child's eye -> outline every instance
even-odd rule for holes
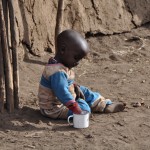
[[[74,58],[75,60],[79,60],[79,59],[76,55]]]

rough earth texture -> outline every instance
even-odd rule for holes
[[[76,69],[76,81],[80,84],[88,87],[95,91],[100,91],[102,95],[115,101],[122,101],[126,102],[127,106],[124,112],[112,114],[92,114],[90,120],[90,126],[86,129],[75,129],[71,126],[69,126],[66,120],[53,120],[42,116],[39,111],[37,95],[38,87],[42,71],[49,57],[53,56],[55,53],[48,53],[43,49],[53,48],[53,43],[57,3],[53,0],[21,0],[15,1],[15,7],[17,27],[19,55],[21,60],[25,59],[19,63],[20,79],[20,109],[16,110],[14,114],[5,113],[0,115],[0,149],[5,150],[28,150],[32,149],[39,150],[78,150],[76,149],[85,150],[149,150],[150,148],[150,95],[150,48],[150,24],[143,25],[142,27],[138,27],[150,20],[150,1],[146,0],[133,0],[135,1],[125,0],[102,1],[96,0],[77,0],[65,1],[65,13],[63,25],[64,29],[71,28],[78,30],[85,36],[91,48],[91,52],[88,58],[82,61]],[[30,50],[42,56],[40,57],[33,56],[27,53]],[[23,57],[26,53],[29,57]]]
[[[40,58],[31,56],[29,54],[29,59],[26,58],[24,62],[20,62],[20,106],[21,108],[11,115],[6,112],[4,114],[0,114],[0,149],[5,150],[29,150],[31,149],[40,150],[88,150],[149,150],[150,148],[150,100],[150,52],[149,48],[150,46],[150,24],[133,30],[129,33],[106,36],[92,37],[87,39],[91,48],[91,52],[88,59],[83,60],[76,69],[76,81],[80,84],[88,87],[95,91],[100,91],[102,95],[115,101],[122,101],[126,102],[127,106],[124,112],[109,114],[92,114],[90,120],[90,124],[89,128],[83,129],[75,129],[71,126],[69,126],[66,120],[53,120],[42,116],[39,111],[37,95],[38,87],[42,71],[49,57],[55,55],[47,53]],[[139,107],[132,107],[135,106],[141,106]],[[141,105],[135,105],[136,103]]]
[[[150,21],[150,1],[146,0],[110,0],[112,1],[106,0],[65,0],[64,9],[64,20],[62,24],[63,29],[74,29],[78,31],[86,37],[92,36],[92,35],[121,33],[130,31],[134,28],[143,24]],[[17,28],[16,26],[17,32],[18,46],[20,59],[23,59],[28,51],[35,53],[37,55],[42,55],[44,52],[44,50],[54,50],[54,35],[56,20],[57,4],[57,0],[15,0],[14,2],[16,18]]]

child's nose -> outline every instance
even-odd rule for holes
[[[76,62],[75,61],[74,66],[76,66],[80,63],[78,62]]]
[[[75,63],[77,64],[75,65],[79,65],[79,61]]]

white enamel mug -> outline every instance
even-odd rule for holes
[[[73,126],[75,128],[87,128],[89,125],[89,119],[90,113],[86,111],[82,111],[82,113],[80,114],[74,114],[68,117],[68,121],[69,125],[72,125],[72,123],[70,121],[71,118],[73,118]]]

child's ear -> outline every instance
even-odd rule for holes
[[[64,54],[66,50],[66,46],[64,45],[62,45],[61,50],[61,54]]]

